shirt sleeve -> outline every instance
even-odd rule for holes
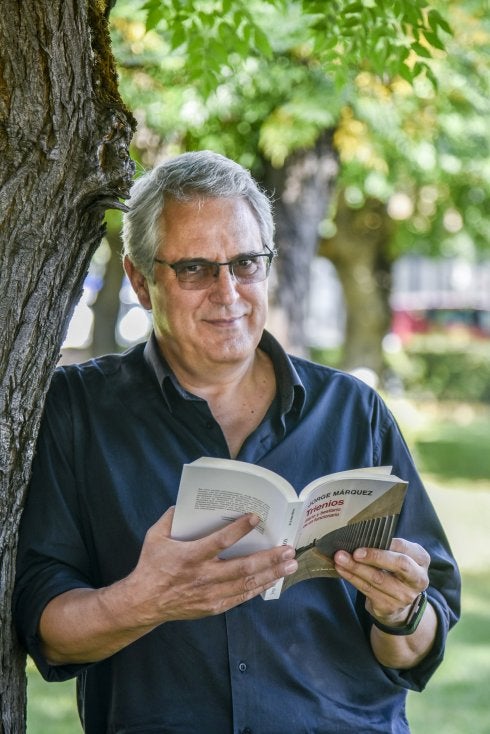
[[[460,617],[460,597],[461,581],[459,571],[447,538],[427,492],[416,469],[410,452],[394,418],[384,405],[382,404],[377,458],[380,465],[392,465],[394,474],[408,480],[409,485],[396,530],[396,536],[420,544],[430,555],[428,599],[434,608],[438,619],[438,627],[435,641],[428,655],[416,666],[408,670],[386,669],[387,675],[396,683],[406,688],[418,691],[423,690],[430,678],[442,661],[448,633]]]
[[[77,487],[73,471],[73,434],[68,397],[63,387],[63,377],[56,373],[47,401],[33,465],[32,476],[20,527],[17,561],[17,575],[14,593],[14,617],[20,639],[42,674],[48,680],[63,680],[75,675],[86,666],[71,665],[65,666],[49,666],[41,652],[38,628],[42,612],[49,601],[57,595],[75,588],[92,588],[89,560],[78,510]]]

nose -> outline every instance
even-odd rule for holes
[[[237,282],[228,265],[220,265],[217,269],[217,273],[209,290],[209,296],[212,301],[227,304],[232,303],[238,299],[239,295],[237,291]]]

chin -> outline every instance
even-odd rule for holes
[[[213,347],[208,344],[207,354],[215,361],[223,361],[223,362],[244,360],[250,357],[254,352],[258,343],[259,339],[254,339],[250,338],[235,338],[224,340],[221,344],[217,344]]]

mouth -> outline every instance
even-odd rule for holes
[[[230,317],[218,319],[205,319],[206,323],[219,328],[227,328],[232,327],[236,325],[240,322],[243,317],[241,316],[234,317]]]
[[[243,313],[242,314],[232,315],[228,314],[225,316],[218,317],[220,316],[206,318],[204,319],[205,323],[217,329],[231,329],[237,326],[241,325],[244,318],[246,318],[247,314]]]

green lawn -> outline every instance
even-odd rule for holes
[[[419,406],[405,400],[394,402],[391,406],[415,454],[432,499],[440,516],[463,573],[463,614],[460,622],[451,634],[444,661],[422,694],[409,693],[408,714],[413,734],[427,734],[439,731],[449,734],[490,734],[490,709],[487,690],[490,677],[490,630],[488,611],[490,607],[490,544],[487,539],[490,514],[490,468],[489,464],[490,408],[462,405],[441,406],[436,404]],[[74,683],[48,684],[43,682],[31,663],[28,667],[28,734],[80,734],[81,730],[75,710]]]
[[[80,734],[82,730],[76,710],[74,681],[69,681],[62,683],[47,683],[41,677],[29,659],[27,669],[28,683],[27,730],[28,734]]]
[[[488,611],[490,602],[490,571],[479,573],[463,573],[463,612],[460,622],[451,633],[445,659],[424,692],[420,694],[409,693],[408,716],[414,734],[425,734],[436,732],[447,734],[488,734],[490,730],[490,708],[488,698],[488,683],[490,679],[490,635]]]

